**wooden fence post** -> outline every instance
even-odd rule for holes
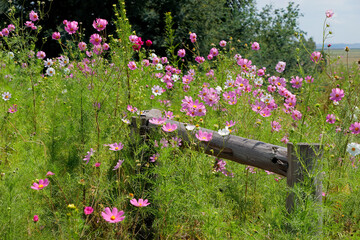
[[[289,166],[287,172],[287,182],[288,186],[292,188],[297,183],[304,183],[305,178],[309,176],[313,176],[309,180],[312,186],[315,199],[321,203],[322,199],[322,185],[320,171],[320,162],[319,160],[322,156],[320,148],[320,144],[316,144],[300,143],[295,145],[291,143],[288,143],[287,148],[287,157]],[[286,208],[289,213],[293,211],[295,200],[296,200],[293,191],[288,196],[286,203]]]

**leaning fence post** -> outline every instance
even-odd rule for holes
[[[309,175],[313,177],[309,179],[312,186],[314,196],[317,201],[321,202],[322,198],[322,185],[320,173],[320,159],[322,155],[320,151],[320,144],[316,144],[300,143],[295,145],[292,143],[287,143],[287,154],[288,162],[289,166],[287,172],[287,182],[288,186],[292,188],[297,183],[304,183],[305,178]],[[295,201],[296,201],[294,193],[290,192],[287,198],[286,203],[286,207],[289,214],[293,210]]]

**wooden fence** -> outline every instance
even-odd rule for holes
[[[207,154],[234,161],[238,163],[248,165],[273,172],[282,176],[287,177],[287,183],[289,187],[293,187],[297,183],[303,182],[306,175],[312,175],[317,166],[318,161],[321,157],[319,144],[314,144],[302,143],[295,145],[291,143],[287,143],[287,148],[250,139],[248,139],[232,135],[222,136],[215,131],[207,129],[200,128],[200,130],[213,133],[212,139],[208,142],[195,141],[198,150],[205,151]],[[149,122],[150,119],[161,117],[161,110],[153,109],[144,113],[138,117],[133,117],[131,124],[133,133],[139,134],[145,136],[151,128],[157,128],[158,126]],[[183,141],[189,143],[194,140],[196,131],[188,131],[185,124],[177,121],[167,120],[166,122],[177,125],[177,134]],[[313,184],[315,198],[321,201],[322,193],[321,180],[318,175],[310,179]],[[294,208],[294,194],[290,193],[287,199],[286,206],[289,212]]]

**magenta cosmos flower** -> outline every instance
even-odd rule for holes
[[[331,123],[329,124],[334,124],[336,121],[336,116],[333,114],[328,114],[326,118],[326,122]]]
[[[256,51],[260,49],[260,47],[259,43],[255,42],[254,41],[251,47],[253,51],[254,49]]]
[[[61,36],[59,32],[54,32],[52,35],[52,39],[55,40],[59,40]]]
[[[31,185],[31,188],[36,190],[40,190],[47,186],[48,186],[49,182],[49,180],[47,179],[41,179],[40,178],[39,183],[34,182],[33,185],[32,187]]]
[[[197,37],[196,33],[190,33],[190,39],[192,43],[196,42],[197,38]]]
[[[95,210],[93,208],[89,206],[90,207],[85,207],[84,209],[84,213],[85,215],[89,215]]]
[[[201,141],[210,141],[212,138],[213,133],[205,132],[204,132],[200,130],[199,131],[196,135],[196,138]]]
[[[66,25],[65,28],[65,32],[66,30],[69,34],[73,34],[77,32],[75,31],[77,31],[79,27],[78,26],[78,22],[74,21],[66,21],[66,22],[64,21]]]
[[[147,199],[143,200],[143,199],[136,200],[135,198],[131,200],[130,199],[130,203],[135,206],[138,207],[144,207],[149,205],[150,204]]]
[[[99,34],[92,34],[90,37],[90,43],[92,43],[94,45],[100,45],[102,40],[102,39]]]
[[[337,88],[333,89],[332,88],[332,93],[330,95],[330,100],[335,101],[340,101],[344,96],[344,90]]]
[[[105,29],[107,24],[108,24],[107,20],[98,18],[95,20],[94,21],[92,25],[96,30],[100,32],[101,31]]]
[[[119,151],[123,149],[123,145],[120,141],[120,143],[115,143],[107,145],[111,148],[108,149],[114,151]]]
[[[186,52],[185,49],[181,49],[179,50],[178,51],[178,56],[182,58],[185,57]]]
[[[130,61],[128,65],[128,66],[131,70],[135,70],[137,67],[135,62],[134,61]]]
[[[225,40],[221,40],[219,43],[219,44],[221,47],[225,47],[227,43]]]
[[[359,134],[360,132],[360,122],[354,122],[356,123],[352,124],[351,125],[349,128],[349,129],[352,133],[353,134]]]
[[[125,216],[124,215],[123,217],[124,213],[123,211],[118,211],[117,208],[114,207],[112,210],[112,212],[109,207],[106,207],[104,212],[101,213],[103,218],[108,222],[112,223],[116,223],[124,220]]]
[[[33,220],[35,223],[39,221],[39,219],[38,215],[34,215]]]
[[[163,130],[166,132],[172,132],[176,130],[177,129],[177,125],[175,124],[167,123],[162,127],[162,131]]]
[[[35,21],[39,20],[38,14],[36,12],[32,11],[29,13],[29,16],[30,20],[34,22]]]

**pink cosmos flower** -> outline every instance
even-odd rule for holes
[[[128,67],[132,70],[138,69],[137,68],[136,63],[134,61],[130,61],[128,65]]]
[[[177,125],[176,124],[166,123],[162,128],[163,131],[168,132],[172,132],[176,130],[177,129]]]
[[[162,125],[166,122],[166,118],[158,117],[160,118],[153,118],[149,120],[149,122],[155,125]]]
[[[211,48],[210,51],[210,55],[214,56],[215,58],[219,53],[217,48]]]
[[[36,55],[38,59],[44,59],[46,56],[45,52],[41,51],[38,51]]]
[[[95,20],[94,20],[92,25],[96,30],[100,32],[101,31],[105,29],[107,24],[108,24],[107,20],[98,18]]]
[[[135,198],[131,200],[130,199],[130,203],[133,205],[137,207],[145,207],[149,205],[150,204],[147,199],[143,200],[143,199],[136,200]]]
[[[34,215],[33,220],[35,223],[39,221],[39,219],[38,215]]]
[[[332,94],[331,92],[330,97],[329,99],[333,101],[340,101],[344,96],[344,90],[337,88],[333,89],[332,90]]]
[[[10,23],[7,27],[7,29],[11,32],[15,30],[15,25],[11,24]]]
[[[8,110],[9,113],[13,113],[17,112],[18,108],[17,110],[17,105],[15,104],[12,105],[14,106],[11,106]]]
[[[225,47],[227,43],[225,40],[221,40],[219,43],[219,44],[221,47]]]
[[[54,32],[52,35],[52,39],[55,40],[59,40],[61,36],[59,32]]]
[[[305,77],[306,84],[307,83],[313,83],[314,79],[312,76],[309,76]]]
[[[145,43],[147,47],[150,47],[152,45],[152,41],[151,40],[147,40]]]
[[[124,145],[120,142],[119,143],[115,143],[107,145],[111,148],[108,149],[114,151],[119,151],[123,149]]]
[[[178,51],[178,56],[182,58],[185,57],[186,52],[185,49],[181,49],[179,50]]]
[[[197,39],[197,37],[196,33],[190,33],[190,39],[192,43],[195,43]]]
[[[281,143],[282,141],[285,145],[286,144],[289,142],[288,136],[286,135],[281,139]]]
[[[335,13],[331,10],[327,10],[325,13],[327,18],[331,18],[334,14]]]
[[[124,160],[119,159],[119,160],[115,166],[114,166],[113,170],[117,170],[122,164],[124,161]]]
[[[292,113],[292,118],[295,120],[300,120],[302,117],[302,115],[300,111],[296,110],[295,109]]]
[[[235,125],[237,123],[235,121],[231,120],[230,121],[226,121],[226,126],[229,128]]]
[[[104,212],[101,213],[105,221],[112,223],[116,223],[124,220],[125,216],[124,215],[123,217],[124,213],[123,211],[118,211],[117,208],[114,207],[112,210],[112,212],[109,207],[106,207]]]
[[[81,51],[82,51],[86,50],[87,46],[88,45],[84,42],[79,42],[78,46]]]
[[[91,155],[92,157],[95,151],[94,152],[93,148],[91,148],[90,151],[88,151],[86,156],[85,156],[83,160],[87,162],[85,163],[88,164],[89,160],[90,162]]]
[[[29,21],[27,21],[23,24],[27,27],[29,27],[33,29],[34,31],[36,28],[36,27],[33,22]]]
[[[195,58],[195,61],[199,63],[200,64],[204,62],[205,61],[204,57],[198,56]]]
[[[104,43],[102,46],[103,50],[107,51],[107,49],[108,51],[110,47],[108,43]]]
[[[90,215],[94,210],[92,207],[88,206],[89,207],[85,207],[84,210],[84,214],[86,215]]]
[[[286,63],[281,61],[279,61],[275,68],[277,72],[282,73],[285,69]]]
[[[199,131],[199,132],[195,134],[196,138],[201,141],[210,141],[212,138],[213,133],[209,132],[204,132],[200,130]]]
[[[56,174],[50,171],[48,171],[46,175],[47,176],[55,175]]]
[[[281,127],[280,123],[276,121],[272,121],[271,123],[272,129],[271,131],[273,132],[274,131],[278,131],[282,128]]]
[[[213,55],[209,54],[207,57],[208,60],[212,60],[213,59]]]
[[[7,28],[3,28],[5,29],[1,29],[3,30],[1,31],[3,35],[4,36],[8,36],[9,34],[9,30]]]
[[[32,187],[31,185],[31,188],[36,190],[40,190],[47,186],[48,186],[49,182],[49,180],[47,179],[41,179],[40,178],[39,183],[34,182],[33,185]]]
[[[137,112],[137,108],[130,105],[128,105],[127,108],[127,110],[131,112],[132,113],[133,113]]]
[[[297,75],[296,77],[291,79],[290,83],[291,83],[293,88],[301,88],[303,80],[303,78],[299,78]]]
[[[77,29],[78,31],[78,22],[74,21],[66,21],[65,26],[66,24],[65,29],[69,34],[73,34],[76,33]]]
[[[311,55],[311,60],[316,63],[317,63],[321,60],[322,54],[319,52],[313,52]]]
[[[333,114],[328,114],[326,118],[326,122],[331,123],[329,124],[334,124],[336,121],[336,116]]]
[[[349,129],[352,133],[353,134],[359,134],[360,132],[360,122],[356,122],[352,124],[351,124],[349,128]]]
[[[31,21],[35,22],[35,21],[39,20],[38,14],[36,12],[32,11],[29,13],[29,17]]]
[[[100,167],[101,163],[98,162],[93,165],[96,167]]]
[[[155,162],[158,158],[160,155],[161,154],[157,153],[153,155],[150,157],[150,162]]]
[[[257,51],[261,48],[260,47],[259,43],[255,42],[254,41],[251,47],[252,49],[253,50]]]
[[[92,43],[94,45],[100,45],[102,40],[102,39],[99,34],[92,34],[90,37],[90,43]]]
[[[130,35],[129,38],[130,42],[135,43],[137,43],[138,37],[135,35]]]

